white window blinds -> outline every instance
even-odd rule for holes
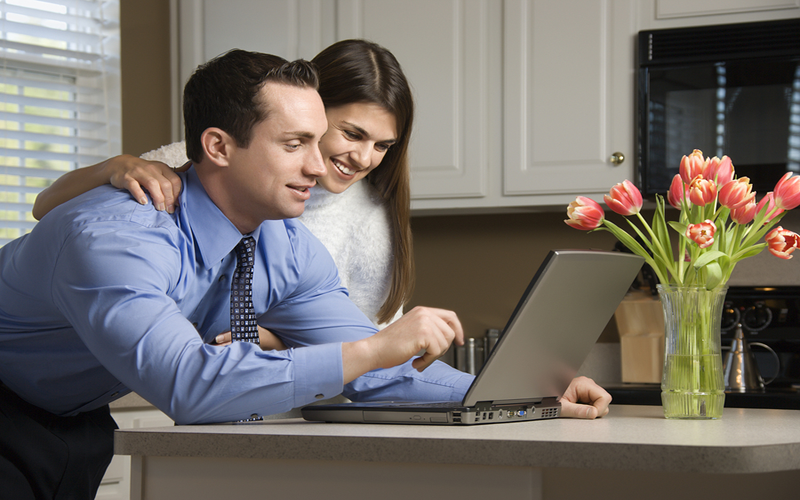
[[[30,213],[36,195],[66,171],[95,163],[120,153],[119,0],[0,0],[0,246],[29,231],[36,223]]]

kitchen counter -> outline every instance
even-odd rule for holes
[[[458,427],[368,424],[331,424],[306,422],[299,419],[274,420],[252,424],[186,426],[146,429],[117,430],[114,453],[133,456],[134,479],[131,498],[168,498],[180,491],[181,495],[202,498],[235,490],[237,494],[264,492],[264,488],[290,495],[302,488],[302,498],[331,493],[313,488],[338,484],[348,489],[347,498],[359,498],[357,485],[372,484],[397,494],[396,498],[407,498],[402,491],[419,498],[420,480],[433,498],[445,491],[447,498],[457,498],[456,493],[480,497],[479,491],[501,496],[505,493],[524,498],[566,498],[563,487],[554,492],[548,479],[564,472],[594,477],[592,485],[604,480],[617,481],[634,473],[675,486],[675,478],[703,476],[703,485],[713,485],[717,495],[725,485],[733,485],[734,499],[742,490],[734,479],[769,477],[771,490],[797,487],[800,468],[800,411],[726,408],[722,420],[665,420],[660,406],[613,405],[609,416],[595,421],[569,419]],[[374,498],[376,490],[365,487],[363,498]],[[632,493],[616,491],[614,498],[637,497]]]

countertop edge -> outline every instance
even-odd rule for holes
[[[397,435],[397,428],[382,428],[373,423],[355,433],[345,427],[315,428],[316,424],[295,419],[279,422],[275,427],[209,426],[144,429],[118,430],[115,437],[115,453],[125,455],[194,458],[219,458],[269,460],[298,460],[477,465],[550,468],[555,467],[605,470],[709,473],[710,474],[759,473],[800,470],[800,437],[787,435],[786,442],[747,440],[741,442],[694,444],[691,439],[675,443],[658,443],[608,439],[579,441],[532,439],[496,436],[476,430],[439,433],[428,430],[414,431],[414,426],[403,426],[402,435]],[[790,410],[777,410],[778,413],[755,413],[757,419],[783,418],[793,427],[797,416]],[[653,413],[652,409],[631,407],[614,411],[630,418]],[[567,422],[568,429],[580,426],[591,433],[603,432],[599,425],[596,431],[582,425],[595,425],[591,422]],[[664,429],[665,420],[656,418],[655,429]],[[308,433],[297,433],[297,425],[308,425]],[[614,425],[626,429],[635,422],[626,421]],[[649,426],[649,419],[637,420]],[[565,432],[563,428],[554,428],[553,432]],[[670,427],[684,424],[666,423]],[[520,425],[542,425],[535,422]]]
[[[217,437],[201,434],[193,435],[193,446],[185,447],[186,434],[152,433],[145,442],[139,438],[127,439],[130,434],[118,434],[115,454],[194,458],[225,458],[275,460],[296,460],[339,461],[446,464],[528,467],[555,467],[608,470],[713,473],[719,474],[775,472],[800,469],[800,444],[735,447],[695,447],[668,445],[609,443],[490,441],[468,440],[327,436],[274,436],[226,435],[224,446]],[[176,454],[175,448],[183,448]]]

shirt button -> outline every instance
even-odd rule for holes
[[[221,283],[226,281],[227,277],[225,274],[224,274],[220,276],[218,281]]]

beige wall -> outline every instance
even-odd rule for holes
[[[170,87],[169,0],[122,0],[120,9],[121,27],[122,120],[122,152],[137,156],[171,142]]]
[[[464,215],[417,217],[412,220],[417,270],[417,285],[410,306],[425,305],[451,309],[457,312],[468,337],[482,337],[487,328],[503,328],[506,322],[539,265],[551,249],[566,248],[592,248],[611,250],[616,240],[607,232],[588,233],[570,228],[563,221],[566,217],[566,207],[554,212],[522,214]],[[601,341],[617,342],[616,327],[610,326],[602,336]],[[575,312],[580,315],[580,304],[575,304]]]

